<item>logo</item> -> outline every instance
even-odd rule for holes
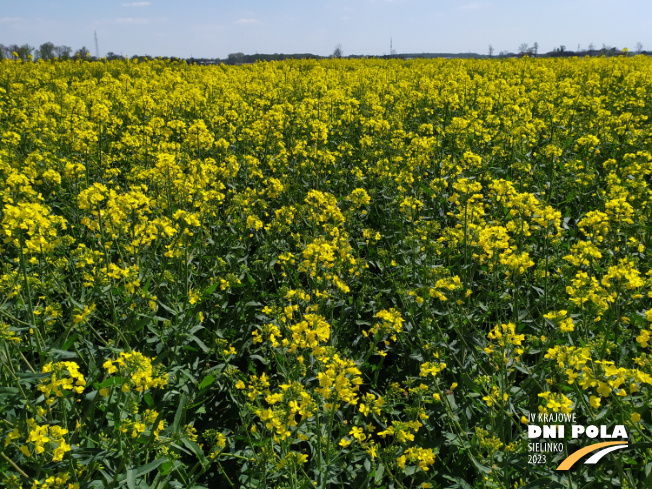
[[[579,449],[572,453],[561,462],[555,470],[560,471],[565,471],[570,469],[581,459],[586,455],[593,454],[583,462],[590,465],[598,463],[602,458],[614,451],[630,447],[628,441],[628,435],[624,425],[615,425],[612,430],[606,425],[587,425],[577,424],[576,415],[559,413],[539,413],[537,417],[534,413],[528,416],[528,425],[527,436],[532,442],[528,443],[529,459],[529,464],[546,464],[546,453],[559,453],[564,451],[567,431],[565,424],[570,424],[570,439],[577,440],[585,438],[592,439],[598,438],[603,439],[621,439],[617,441],[607,441],[591,444]],[[533,424],[538,422],[543,424]]]
[[[602,458],[609,453],[616,450],[628,447],[628,443],[618,442],[604,442],[602,443],[592,444],[576,451],[570,455],[555,469],[559,471],[569,470],[579,459],[588,454],[597,450],[599,451],[585,461],[584,464],[595,464]]]

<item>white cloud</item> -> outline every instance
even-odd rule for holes
[[[261,22],[257,19],[253,18],[242,18],[235,21],[234,20],[234,24],[247,25],[251,25],[258,24]]]
[[[125,7],[144,7],[149,6],[152,4],[150,2],[142,1],[144,2],[139,2],[123,3],[122,6]]]

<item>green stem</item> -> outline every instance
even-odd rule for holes
[[[23,249],[24,243],[24,237],[22,237],[19,248],[20,248],[20,263],[25,284],[27,296],[28,311],[31,322],[36,338],[36,343],[40,361],[43,363],[43,353],[40,341],[42,341],[39,329],[36,324],[36,320],[33,307],[31,287],[27,278],[25,260]]]
[[[334,416],[336,408],[336,404],[335,400],[332,400],[332,405],[331,409],[329,413],[329,425],[327,434],[326,457],[326,466],[324,476],[322,479],[322,487],[325,488],[330,470],[330,465],[331,455],[330,448],[332,437],[332,429]]]

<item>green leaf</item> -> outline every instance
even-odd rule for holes
[[[464,489],[473,489],[473,487],[469,485],[466,481],[460,478],[454,478],[445,474],[443,476],[444,478],[449,480],[458,484],[458,486]]]
[[[66,341],[62,347],[62,350],[67,351],[70,347],[75,342],[79,335],[76,333],[75,333],[69,337],[67,341]]]
[[[217,377],[217,376],[213,374],[209,374],[211,375],[206,376],[201,382],[198,387],[199,391],[204,389],[213,383]]]
[[[168,461],[168,459],[164,457],[165,458],[160,458],[141,467],[140,467],[134,471],[136,475],[140,477],[147,474],[160,466]]]
[[[174,464],[172,462],[168,461],[168,462],[163,463],[161,467],[161,472],[163,475],[167,475]]]
[[[143,292],[146,295],[148,292],[151,282],[151,276],[147,281],[144,287]]]
[[[20,395],[20,391],[18,388],[8,387],[4,387],[0,388],[0,401],[4,401],[5,399],[16,398]]]
[[[433,190],[429,187],[422,183],[421,186],[422,189],[428,196],[433,197],[435,194]]]
[[[110,377],[104,381],[100,384],[94,384],[94,387],[99,390],[100,389],[111,386],[116,385],[123,385],[126,379],[123,377]]]
[[[148,392],[146,392],[144,396],[144,398],[146,402],[149,407],[153,407],[154,406],[154,402],[152,397],[150,393]]]
[[[136,475],[134,470],[132,469],[128,469],[127,472],[127,478],[126,476],[127,486],[131,489],[136,489],[136,482],[135,477]]]
[[[185,437],[181,438],[181,442],[199,459],[202,465],[206,465],[208,462],[203,452],[197,443]]]
[[[410,465],[412,466],[407,466],[403,471],[405,475],[409,476],[414,474],[416,471],[416,466]]]
[[[268,360],[259,355],[255,354],[254,355],[250,355],[249,358],[253,359],[258,360],[264,365],[266,365],[268,364]]]
[[[543,477],[530,482],[524,486],[520,486],[520,489],[528,489],[549,488],[554,488],[565,487],[558,482],[553,480],[549,477]]]
[[[52,353],[53,359],[57,360],[62,359],[70,359],[77,358],[78,354],[75,352],[70,352],[65,350],[57,349],[52,348],[48,350],[48,353]]]
[[[179,402],[179,405],[175,414],[175,415],[172,427],[172,431],[175,432],[177,431],[181,418],[182,414],[187,401],[187,394],[183,393]]]
[[[189,334],[188,337],[192,339],[202,350],[205,354],[206,353],[210,352],[210,348],[201,340],[197,337],[195,335]]]
[[[28,382],[32,381],[34,382],[43,380],[50,377],[52,373],[40,373],[20,372],[16,372],[15,376],[22,380],[28,381]]]
[[[246,277],[250,285],[255,285],[255,280],[251,277],[249,273],[246,273]]]
[[[375,472],[374,479],[375,483],[378,484],[380,483],[384,474],[385,466],[381,463],[377,468]]]
[[[473,463],[480,472],[486,474],[491,472],[491,468],[482,464],[479,463],[475,458],[476,457],[472,457],[471,459]]]
[[[159,301],[159,305],[164,309],[170,313],[174,317],[176,317],[178,315],[178,311],[166,305]]]

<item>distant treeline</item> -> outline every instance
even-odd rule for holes
[[[225,59],[215,58],[198,58],[192,57],[184,59],[175,57],[157,57],[164,59],[183,61],[194,64],[225,64],[229,65],[248,64],[263,61],[280,61],[288,59],[321,59],[337,57],[353,59],[366,58],[394,59],[437,58],[504,58],[519,57],[527,55],[533,57],[550,57],[617,56],[627,54],[628,51],[605,46],[601,49],[592,49],[577,51],[570,51],[561,46],[547,53],[538,54],[531,48],[527,49],[527,45],[521,45],[526,47],[518,53],[504,51],[497,55],[472,53],[408,53],[376,56],[360,55],[339,56],[335,54],[328,56],[323,56],[307,53],[285,54],[281,53],[267,54],[258,54],[230,53]],[[14,44],[6,45],[0,44],[0,59],[45,60],[60,60],[73,59],[96,60],[85,46],[76,50],[66,45],[58,46],[48,41],[36,48],[28,44],[20,45]],[[111,60],[127,58],[109,51],[103,59]],[[130,59],[143,61],[155,58],[148,55],[134,55]],[[635,54],[650,54],[639,49]],[[490,47],[490,54],[494,49]]]
[[[75,51],[71,47],[63,45],[58,46],[50,42],[47,42],[36,48],[27,44],[20,45],[16,44],[12,44],[6,45],[0,44],[0,59],[21,59],[24,61],[31,59],[44,59],[46,60],[55,58],[64,60],[78,57],[85,58],[89,58],[90,54],[85,46]]]

